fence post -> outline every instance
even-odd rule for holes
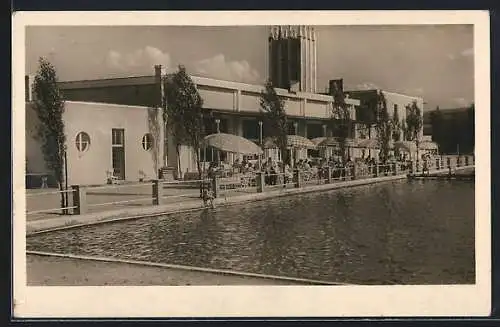
[[[377,177],[379,176],[379,166],[378,162],[376,163],[375,164],[373,168],[374,168],[374,176]]]
[[[328,165],[326,170],[327,174],[327,182],[328,184],[332,183],[332,167]]]
[[[447,157],[447,168],[450,168],[451,166],[451,161],[450,157]]]
[[[435,159],[436,163],[436,169],[439,170],[440,170],[440,162],[438,158]]]
[[[81,187],[80,185],[72,185],[71,187],[73,191],[73,204],[76,208],[73,209],[73,214],[78,215],[85,214],[87,211],[87,198],[86,200],[87,191],[85,187]]]
[[[152,204],[155,205],[160,205],[163,197],[163,185],[161,181],[159,180],[153,180],[152,183]]]
[[[469,156],[465,156],[465,166],[468,166],[469,164]]]
[[[295,170],[294,173],[294,179],[295,185],[293,185],[297,188],[300,188],[302,186],[301,179],[301,174],[299,170]]]
[[[217,177],[218,176],[213,176],[212,181],[211,180],[212,187],[213,197],[216,198],[218,197],[219,187],[219,181]]]
[[[256,175],[256,180],[257,192],[260,193],[264,192],[264,184],[265,186],[264,174],[261,172],[257,172]]]
[[[358,170],[357,172],[358,165],[357,167],[356,163],[353,163],[352,172],[352,180],[356,180],[358,175]]]

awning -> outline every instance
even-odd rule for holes
[[[213,147],[219,150],[229,152],[243,154],[262,154],[263,152],[259,146],[253,142],[243,137],[231,134],[220,133],[217,133],[206,136],[204,139],[204,145]]]
[[[419,148],[425,150],[436,150],[438,149],[438,145],[434,142],[430,141],[424,141],[419,144]]]
[[[287,135],[287,147],[294,148],[296,148],[315,149],[317,145],[310,140],[304,137],[297,135]],[[277,146],[276,142],[274,137],[266,137],[268,138],[264,139],[263,146],[265,148],[276,148]]]
[[[417,151],[417,148],[415,143],[410,141],[399,141],[394,143],[394,149],[401,150],[412,153]]]

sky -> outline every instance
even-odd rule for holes
[[[261,85],[267,79],[267,47],[268,28],[262,26],[56,26],[39,26],[26,28],[26,74],[36,74],[39,57],[45,57],[54,64],[60,81],[148,75],[154,74],[154,64],[161,64],[173,72],[179,64],[184,65],[190,74],[200,76]],[[442,108],[452,108],[466,106],[474,101],[474,70],[473,25],[415,25],[379,26],[352,25],[348,26],[317,26],[318,92],[324,92],[330,79],[344,78],[345,90],[378,88],[394,92],[423,97],[425,102],[424,110],[433,110],[438,106]]]

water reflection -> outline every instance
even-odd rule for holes
[[[474,184],[466,182],[436,181],[402,181],[313,194],[306,194],[202,211],[78,228],[29,237],[27,241],[28,249],[58,252],[108,256],[160,262],[326,280],[330,281],[371,284],[474,283]]]

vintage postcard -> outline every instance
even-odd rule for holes
[[[246,317],[485,316],[490,314],[491,272],[489,14],[481,11],[387,11],[339,12],[331,11],[285,12],[18,12],[13,15],[13,185],[14,313],[17,318],[98,317]]]

